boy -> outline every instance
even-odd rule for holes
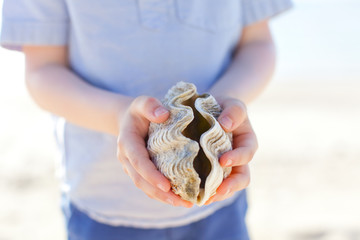
[[[224,1],[196,0],[107,0],[103,1],[87,0],[5,0],[3,8],[3,25],[1,35],[2,46],[23,50],[26,57],[26,83],[30,94],[39,106],[57,116],[56,127],[56,137],[63,154],[64,180],[63,194],[64,210],[67,221],[68,239],[105,239],[248,239],[245,221],[245,215],[247,206],[245,189],[250,179],[248,165],[257,148],[256,137],[248,119],[245,106],[259,94],[270,78],[274,69],[275,53],[267,19],[291,7],[290,0],[228,0]],[[144,142],[150,122],[164,122],[170,114],[159,101],[170,87],[180,80],[194,83],[200,93],[209,92],[214,95],[224,110],[218,119],[225,130],[233,133],[233,150],[220,157],[221,166],[233,166],[232,174],[221,184],[216,193],[204,207],[196,207],[175,195],[170,189],[170,183],[155,167],[149,158]]]

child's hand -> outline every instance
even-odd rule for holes
[[[151,198],[176,206],[192,207],[192,203],[183,200],[171,191],[170,190],[170,183],[167,178],[162,175],[156,168],[150,158],[146,148],[145,138],[147,135],[150,122],[160,123],[166,121],[169,116],[168,110],[161,105],[160,101],[151,97],[141,96],[134,99],[130,105],[123,118],[119,136],[118,137],[118,144],[117,155],[123,166],[124,171],[130,176],[136,186],[142,190]]]
[[[257,139],[249,121],[245,104],[238,100],[230,98],[219,100],[219,102],[224,109],[218,119],[225,131],[233,133],[233,150],[225,153],[221,156],[219,161],[222,166],[232,166],[232,172],[222,183],[218,188],[216,194],[209,199],[205,204],[209,204],[216,201],[220,201],[231,197],[236,191],[240,191],[248,186],[250,181],[250,174],[248,164],[253,157],[258,147]]]

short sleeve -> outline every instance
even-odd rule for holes
[[[68,37],[69,19],[68,14],[64,0],[4,0],[3,4],[2,25],[0,31],[0,43],[4,48],[20,50],[23,45],[66,45],[68,41]]]
[[[290,0],[242,0],[243,18],[244,26],[249,25],[256,22],[270,18],[292,7],[293,5],[292,1]]]

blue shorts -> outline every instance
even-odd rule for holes
[[[245,217],[247,209],[246,192],[242,192],[234,203],[219,210],[208,217],[199,221],[184,226],[160,229],[145,229],[121,226],[117,227],[100,223],[90,218],[70,203],[70,210],[66,212],[68,240],[248,240],[249,238],[245,222]]]

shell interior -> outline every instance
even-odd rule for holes
[[[208,94],[205,94],[201,96],[194,95],[191,99],[187,100],[182,103],[183,105],[188,106],[192,108],[194,114],[194,118],[187,127],[183,130],[182,134],[186,137],[191,139],[197,142],[200,142],[201,135],[205,132],[208,131],[211,127],[210,123],[203,117],[195,107],[195,99],[208,96]],[[209,160],[203,150],[201,146],[197,154],[194,159],[193,164],[195,170],[198,174],[200,178],[200,190],[204,188],[206,179],[209,174],[211,170],[211,164]]]

